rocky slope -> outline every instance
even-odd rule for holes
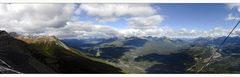
[[[9,68],[13,70],[18,71],[22,73],[55,73],[55,71],[54,71],[50,68],[36,59],[36,58],[31,55],[32,51],[33,52],[30,48],[28,44],[22,41],[16,39],[10,36],[7,32],[3,31],[0,31],[0,59],[2,60],[1,62],[7,65],[8,65]],[[17,73],[19,72],[14,72]]]
[[[0,41],[0,45],[1,53],[0,58],[13,68],[13,69],[23,73],[122,73],[121,70],[108,64],[107,64],[103,61],[102,60],[86,56],[85,55],[80,53],[74,49],[70,48],[65,45],[55,37],[53,36],[24,36],[18,35],[15,33],[10,33],[10,35],[6,32],[5,31],[1,31],[0,36],[1,34]]]

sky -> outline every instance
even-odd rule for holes
[[[166,4],[162,3],[158,4],[156,3],[154,4],[0,4],[0,30],[5,30],[9,32],[16,32],[21,34],[40,35],[53,35],[58,37],[62,39],[74,39],[97,38],[126,37],[133,37],[131,36],[140,37],[147,36],[160,37],[164,36],[173,37],[212,37],[225,36],[229,31],[237,22],[240,18],[240,4],[184,4],[180,3],[176,4]],[[232,35],[238,35],[240,32],[240,28],[237,28]]]

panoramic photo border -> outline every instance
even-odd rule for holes
[[[52,1],[48,0],[13,0],[0,0],[0,3],[240,3],[240,0],[100,0],[102,1],[98,0],[56,0]],[[54,77],[54,76],[59,77],[94,77],[98,77],[101,75],[101,77],[136,77],[157,77],[155,76],[164,77],[187,77],[185,76],[194,77],[204,77],[202,76],[209,77],[217,77],[221,76],[226,77],[240,76],[237,74],[187,74],[189,75],[185,74],[126,74],[122,75],[116,74],[82,74],[81,75],[77,74],[57,74],[44,74],[46,75],[40,74],[27,74],[29,75],[23,74],[15,74],[9,75],[3,74],[5,75],[0,75],[0,77],[33,77],[33,76],[37,77],[41,77],[45,76]]]
[[[240,1],[238,0],[0,0],[0,3],[240,3]]]

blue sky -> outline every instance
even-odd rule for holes
[[[226,4],[184,4],[179,3],[175,4],[151,4],[151,6],[157,9],[158,13],[164,17],[164,20],[158,25],[161,26],[165,26],[170,27],[177,30],[182,28],[200,30],[209,30],[216,27],[223,28],[232,28],[232,26],[237,22],[235,21],[229,21],[225,20],[225,19],[229,13],[235,13],[238,11],[236,10],[232,10],[227,7]],[[123,19],[126,18],[128,17],[118,17],[120,18],[118,21],[112,22],[103,23],[95,21],[94,17],[90,16],[87,15],[86,12],[82,11],[80,18],[80,20],[85,21],[90,21],[96,24],[107,25],[117,28],[127,28],[127,21]]]

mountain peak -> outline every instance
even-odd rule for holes
[[[0,36],[9,36],[9,35],[6,31],[0,30]]]

